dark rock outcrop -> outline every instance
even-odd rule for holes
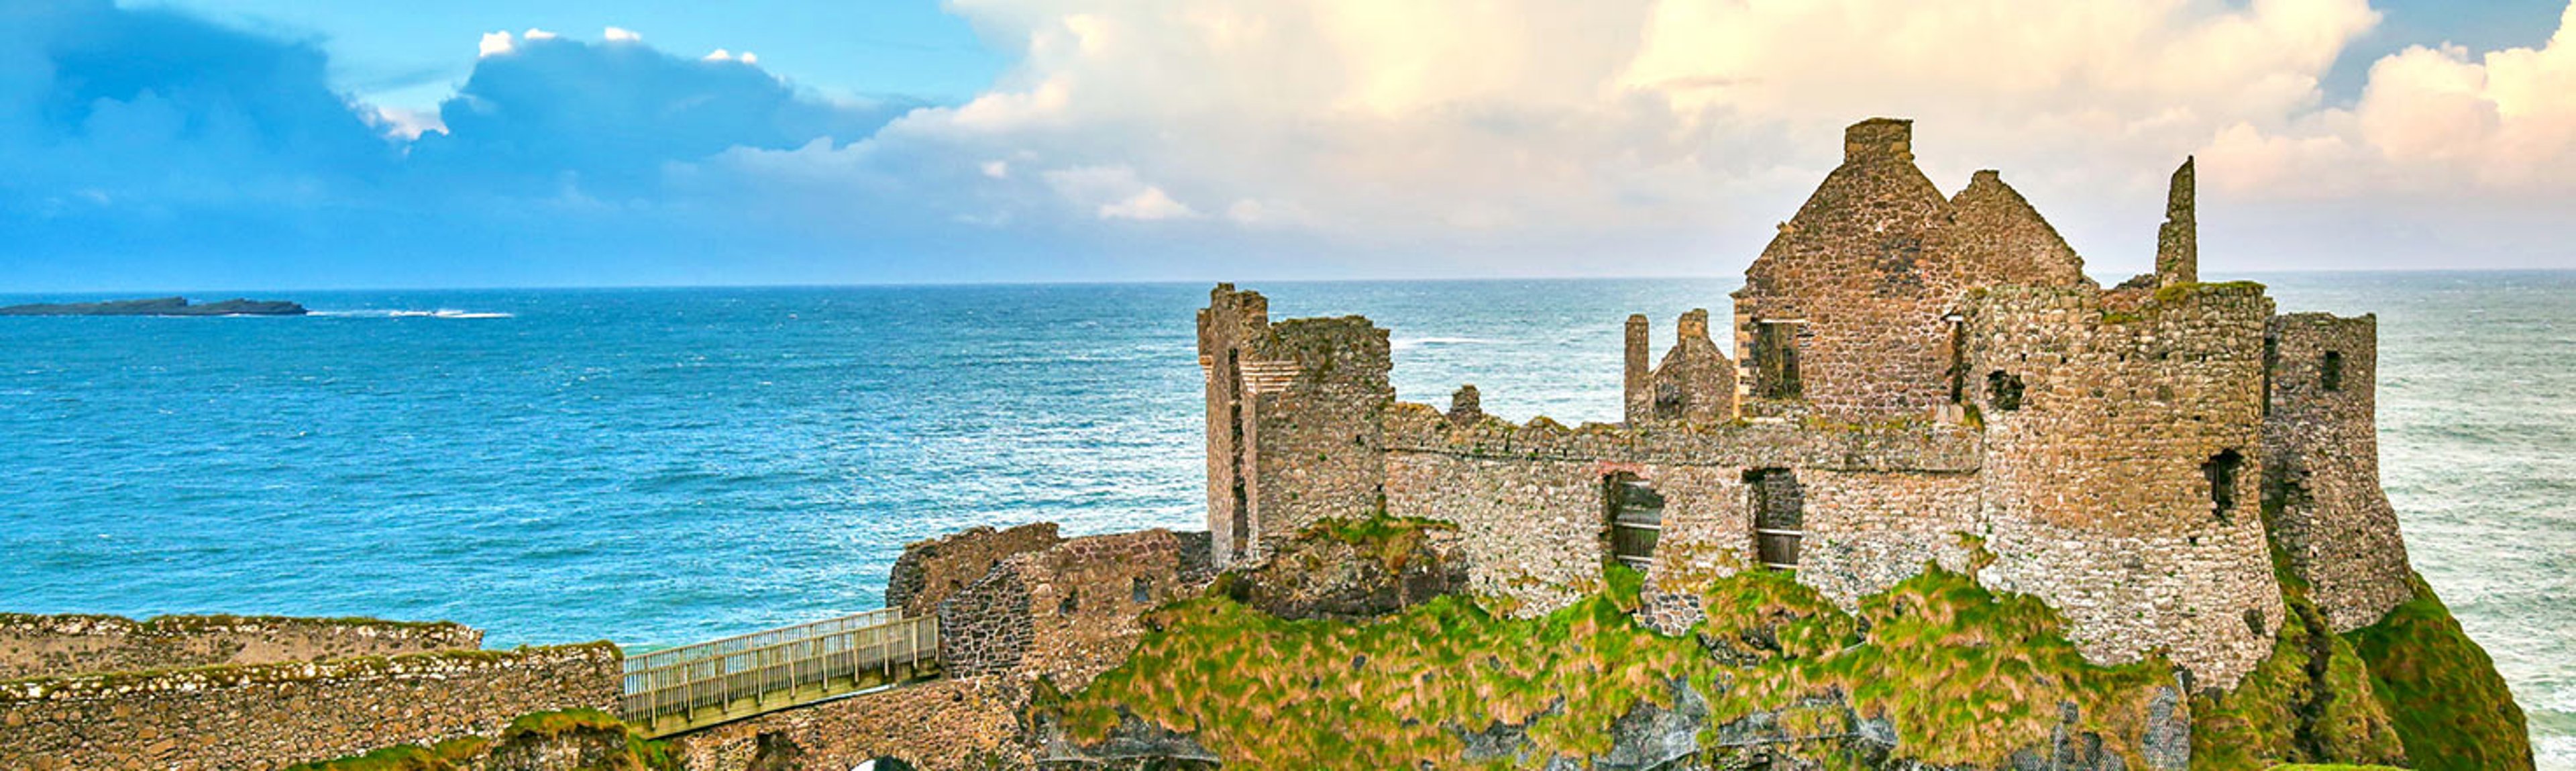
[[[1221,590],[1262,611],[1282,619],[1362,619],[1386,615],[1465,588],[1469,572],[1463,561],[1428,537],[1427,529],[1416,524],[1380,519],[1348,522],[1327,522],[1280,545],[1265,563],[1220,579]]]
[[[299,304],[287,301],[258,301],[238,298],[203,304],[192,304],[183,297],[158,298],[84,303],[52,304],[34,304],[0,307],[0,316],[226,316],[239,315],[262,316],[305,316],[309,311]]]

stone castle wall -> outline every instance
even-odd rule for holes
[[[2153,298],[2116,296],[2088,288],[2000,287],[1972,299],[1965,322],[1968,396],[1985,429],[1984,534],[1999,560],[1981,577],[1998,589],[2034,594],[2068,615],[2072,635],[2096,661],[2128,661],[2158,646],[2207,683],[2226,688],[2267,654],[2285,611],[2268,560],[2258,503],[2263,369],[2262,330],[2272,305],[2257,285],[2176,285]]]
[[[2279,315],[2270,320],[2269,407],[2262,427],[2265,456],[2263,501],[2275,538],[2289,554],[2294,572],[2310,584],[2311,596],[2337,633],[2371,625],[2412,596],[2411,572],[2395,514],[2380,486],[2375,424],[2376,317],[2341,318],[2321,313]]]
[[[901,609],[905,618],[928,615],[940,601],[988,574],[995,565],[1009,556],[1048,549],[1062,542],[1056,523],[1038,522],[998,531],[985,525],[907,546],[892,568],[884,606]]]
[[[925,771],[1029,767],[1033,752],[1024,742],[1019,716],[1027,701],[1025,692],[1004,677],[953,678],[800,707],[726,724],[671,740],[675,755],[692,771],[770,771],[776,769],[853,769],[870,760],[893,758]]]
[[[532,712],[578,708],[614,709],[618,698],[622,656],[613,644],[591,644],[510,651],[452,651],[305,663],[238,665],[148,673],[115,673],[0,682],[0,768],[64,771],[95,768],[220,769],[271,769],[298,762],[346,756],[397,744],[428,744],[451,738],[496,733],[514,717]]]
[[[1248,557],[1258,559],[1269,547],[1322,518],[1363,516],[1378,508],[1383,479],[1381,416],[1395,398],[1388,378],[1391,362],[1387,332],[1356,316],[1327,319],[1297,319],[1274,324],[1277,359],[1293,362],[1298,374],[1276,390],[1255,395],[1252,468],[1262,482],[1253,489],[1253,529]]]
[[[1726,575],[1752,562],[1752,522],[1744,473],[1759,468],[1795,468],[1817,492],[1806,502],[1806,554],[1819,562],[1801,566],[1801,578],[1846,601],[1908,577],[1937,554],[1959,562],[1959,535],[1976,512],[1973,478],[1981,453],[1973,431],[1927,424],[1894,427],[1808,428],[1777,422],[1658,428],[1589,424],[1573,430],[1539,419],[1523,426],[1489,418],[1460,427],[1422,405],[1399,404],[1388,416],[1387,513],[1454,523],[1458,530],[1441,538],[1467,562],[1473,591],[1513,599],[1518,615],[1545,614],[1597,589],[1605,554],[1608,483],[1614,475],[1647,482],[1665,499],[1661,534],[1648,569],[1648,599],[1659,625],[1678,630],[1697,619],[1688,590],[1706,578]]]
[[[1011,556],[995,566],[989,574],[938,605],[943,671],[951,676],[1006,675],[1047,678],[1066,690],[1079,688],[1099,673],[1120,664],[1133,650],[1143,630],[1138,620],[1147,610],[1197,593],[1211,572],[1199,536],[1157,529],[1071,539],[1045,550]]]
[[[1940,319],[1963,288],[1945,267],[1941,228],[1949,213],[1946,199],[1913,163],[1908,121],[1875,120],[1855,125],[1846,134],[1846,162],[1832,171],[1747,270],[1745,286],[1734,294],[1737,363],[1746,369],[1739,378],[1749,391],[1742,410],[1748,416],[1793,416],[1808,412],[1839,421],[1923,415],[1947,398],[1943,375],[1948,365],[1949,335]],[[1793,331],[1801,392],[1794,398],[1777,398],[1765,384],[1762,323],[1784,324]]]
[[[417,623],[356,619],[213,616],[164,616],[141,622],[115,616],[0,614],[0,680],[82,673],[172,669],[222,665],[307,661],[481,647],[482,632],[453,622]]]
[[[1266,299],[1219,284],[1199,319],[1200,362],[1205,372],[1208,403],[1208,514],[1216,565],[1259,559],[1270,543],[1281,542],[1318,518],[1360,516],[1375,509],[1382,494],[1379,415],[1393,400],[1388,333],[1358,316],[1268,322]]]

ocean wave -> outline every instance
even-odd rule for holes
[[[513,318],[514,314],[503,312],[483,312],[452,309],[420,310],[386,309],[312,311],[311,316],[361,318],[429,318],[452,319],[480,319]]]

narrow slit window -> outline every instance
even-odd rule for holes
[[[2323,356],[2320,366],[2320,383],[2325,391],[2340,391],[2342,388],[2344,365],[2343,355],[2336,351],[2326,351]]]
[[[1792,470],[1783,467],[1747,470],[1743,478],[1749,489],[1753,511],[1757,560],[1766,567],[1786,571],[1796,569],[1803,537],[1803,490]]]
[[[2211,457],[2202,467],[2210,487],[2210,495],[2214,514],[2222,523],[2230,521],[2236,504],[2236,490],[2238,477],[2244,460],[2242,455],[2234,449],[2227,449]]]
[[[1610,546],[1613,557],[1623,564],[1642,571],[1651,565],[1653,551],[1660,537],[1664,499],[1649,483],[1626,475],[1617,475],[1607,480]]]

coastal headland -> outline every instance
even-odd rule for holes
[[[308,309],[296,302],[254,300],[237,298],[207,303],[191,303],[185,297],[169,297],[80,303],[0,305],[0,316],[151,316],[174,317],[227,316],[300,316],[309,314]]]

